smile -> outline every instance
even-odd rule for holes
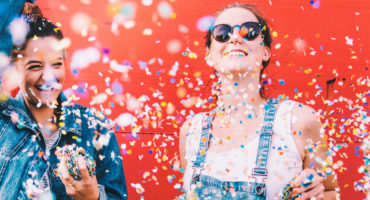
[[[44,85],[36,85],[35,88],[40,91],[51,91],[55,89],[55,88],[50,85],[42,84]]]
[[[40,91],[51,91],[57,89],[61,89],[62,85],[60,83],[54,82],[50,82],[52,83],[46,84],[36,85],[35,88]]]
[[[224,52],[224,56],[228,57],[235,56],[240,57],[249,55],[244,51],[240,50],[231,50],[233,51],[229,51],[225,53]]]

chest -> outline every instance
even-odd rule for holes
[[[254,141],[260,137],[263,119],[259,118],[250,118],[252,119],[230,116],[215,118],[213,122],[212,128],[209,130],[212,136],[209,143],[209,150],[215,152],[223,152],[245,147],[251,142]]]

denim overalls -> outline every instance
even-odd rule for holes
[[[268,175],[266,167],[271,140],[273,132],[273,124],[276,111],[277,99],[270,99],[265,106],[265,114],[259,142],[257,158],[256,163],[256,167],[252,169],[252,178],[256,181],[250,182],[234,182],[222,181],[212,177],[200,174],[203,169],[210,138],[209,128],[211,128],[213,119],[213,114],[216,110],[212,110],[205,120],[206,126],[202,127],[201,137],[197,156],[193,166],[194,171],[192,177],[192,189],[196,185],[194,191],[200,199],[237,199],[260,200],[266,200],[266,190],[264,182]]]

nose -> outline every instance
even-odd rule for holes
[[[237,44],[241,44],[244,40],[240,35],[239,33],[240,29],[240,27],[239,26],[235,26],[233,29],[233,33],[230,35],[230,39],[229,42],[235,45]]]
[[[45,67],[42,75],[42,79],[46,82],[44,83],[49,83],[55,81],[56,78],[55,77],[52,67],[48,66],[46,67]]]

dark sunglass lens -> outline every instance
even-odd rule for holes
[[[247,22],[242,25],[240,30],[239,33],[244,39],[249,40],[253,40],[259,35],[260,31],[259,25],[257,23],[251,22]]]
[[[218,25],[214,28],[213,32],[213,36],[215,40],[222,43],[228,41],[230,39],[230,35],[232,31],[232,28],[230,26],[221,24],[223,25]]]

